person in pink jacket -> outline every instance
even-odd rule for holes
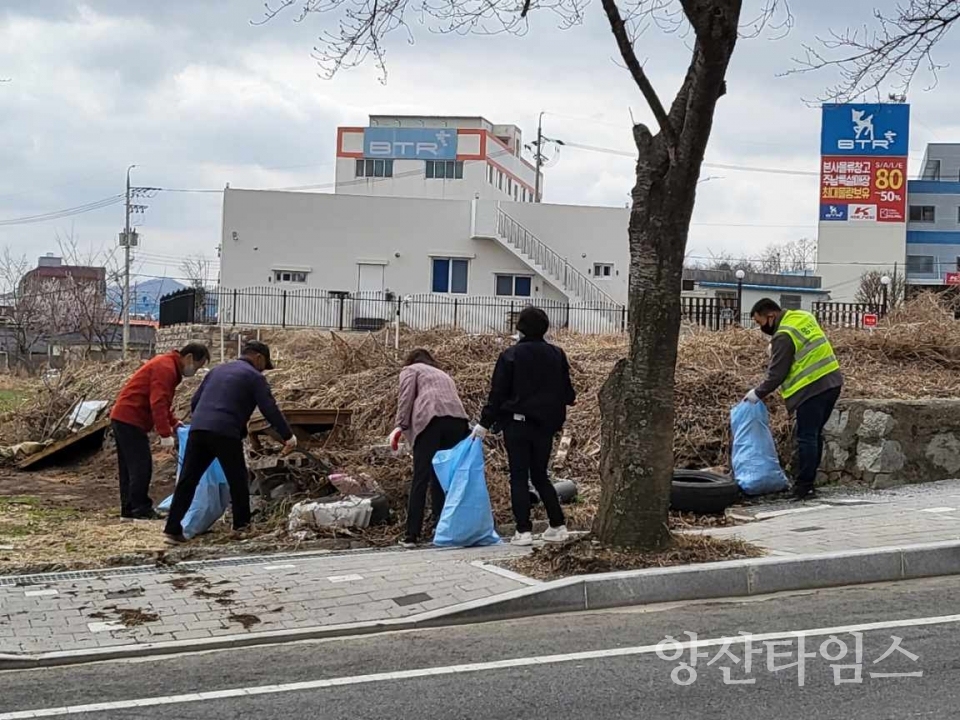
[[[418,544],[421,535],[428,487],[430,488],[433,526],[438,521],[444,504],[445,494],[433,469],[432,460],[437,452],[454,447],[469,435],[468,418],[452,378],[437,367],[433,356],[426,349],[416,349],[409,354],[400,376],[396,428],[390,437],[395,446],[402,434],[413,450],[413,478],[409,494],[405,539],[399,544],[410,549]]]

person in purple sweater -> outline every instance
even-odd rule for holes
[[[208,372],[191,401],[191,422],[183,464],[164,531],[167,544],[186,543],[181,524],[192,503],[201,478],[215,459],[219,461],[230,488],[234,530],[241,530],[249,525],[251,516],[247,471],[243,448],[243,440],[247,433],[247,423],[257,407],[285,442],[284,452],[290,452],[297,446],[297,440],[284,416],[278,407],[263,372],[273,368],[269,347],[256,340],[246,344],[237,360],[217,366]]]
[[[406,534],[400,545],[411,549],[419,543],[425,509],[427,489],[431,489],[432,525],[438,523],[445,499],[445,494],[433,469],[432,460],[437,452],[454,447],[469,435],[467,416],[452,378],[437,367],[433,357],[426,349],[417,349],[410,353],[401,372],[396,427],[390,437],[394,446],[402,434],[413,449],[413,479],[409,493]]]

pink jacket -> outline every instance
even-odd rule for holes
[[[425,364],[418,363],[404,368],[400,375],[399,388],[399,397],[396,424],[402,431],[411,447],[415,446],[416,438],[434,418],[441,417],[468,418],[451,377],[441,370]]]

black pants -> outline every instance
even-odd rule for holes
[[[531,507],[529,483],[533,484],[546,508],[550,526],[555,528],[565,524],[564,515],[556,491],[548,477],[547,470],[552,449],[554,434],[530,423],[522,422],[510,422],[504,428],[504,439],[507,452],[510,476],[512,507],[515,519],[517,532],[532,532],[532,525],[530,517]]]
[[[795,479],[795,491],[802,494],[807,493],[813,489],[818,469],[822,460],[824,445],[823,429],[830,417],[841,392],[841,388],[833,388],[810,398],[799,405],[796,412],[797,468]]]
[[[249,524],[251,516],[248,479],[242,440],[202,430],[190,430],[182,466],[165,528],[166,533],[172,535],[182,535],[182,521],[193,501],[196,490],[203,475],[215,459],[219,461],[230,489],[234,529],[242,529]]]
[[[152,458],[149,439],[146,433],[137,427],[126,423],[114,420],[111,425],[117,448],[119,475],[119,483],[121,507],[121,517],[130,518],[150,516],[153,511],[153,503],[148,494],[152,478]]]
[[[427,488],[430,488],[432,517],[434,523],[438,521],[444,505],[445,494],[433,469],[432,460],[437,452],[454,447],[469,435],[468,423],[465,419],[449,417],[437,417],[417,436],[413,450],[414,473],[408,500],[406,538],[410,540],[417,540],[421,534],[425,509]]]

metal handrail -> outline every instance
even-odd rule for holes
[[[563,290],[572,292],[582,301],[587,302],[608,303],[619,307],[617,302],[590,279],[514,219],[498,208],[497,232],[500,237],[544,270],[551,280],[557,281]]]

